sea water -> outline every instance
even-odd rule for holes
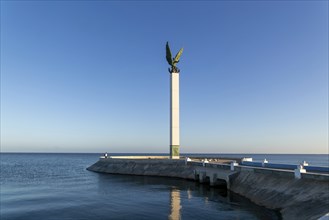
[[[104,174],[87,171],[86,168],[98,160],[99,154],[48,154],[0,153],[1,170],[0,193],[0,214],[1,220],[12,220],[20,219],[24,220],[35,219],[41,220],[98,219],[278,219],[282,218],[278,212],[259,207],[248,200],[224,189],[217,189],[191,181],[172,178]]]

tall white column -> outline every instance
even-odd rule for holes
[[[171,79],[170,88],[170,155],[171,159],[179,159],[179,147],[180,143],[179,136],[179,73],[174,72],[170,74]]]

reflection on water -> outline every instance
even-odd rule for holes
[[[170,209],[171,207],[170,215],[168,217],[169,220],[174,220],[181,219],[181,215],[180,211],[181,209],[180,194],[180,190],[173,187],[172,188],[170,192]]]
[[[172,178],[139,176],[98,174],[98,193],[104,196],[108,199],[115,202],[110,204],[112,215],[116,216],[115,210],[119,210],[129,216],[126,218],[119,214],[121,219],[127,219],[132,216],[136,219],[146,219],[151,218],[172,220],[179,219],[281,219],[280,214],[277,212],[263,208],[252,203],[248,200],[234,193],[221,188],[214,188],[196,182]]]

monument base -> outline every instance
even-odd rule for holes
[[[170,159],[178,159],[180,158],[179,153],[179,147],[181,146],[177,145],[170,145]]]

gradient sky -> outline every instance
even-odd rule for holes
[[[181,152],[190,153],[328,153],[328,1],[46,1],[1,1],[1,152],[106,152],[169,153],[169,75],[165,58],[165,42],[169,42],[174,53],[184,46],[184,52],[179,64],[180,70]]]

